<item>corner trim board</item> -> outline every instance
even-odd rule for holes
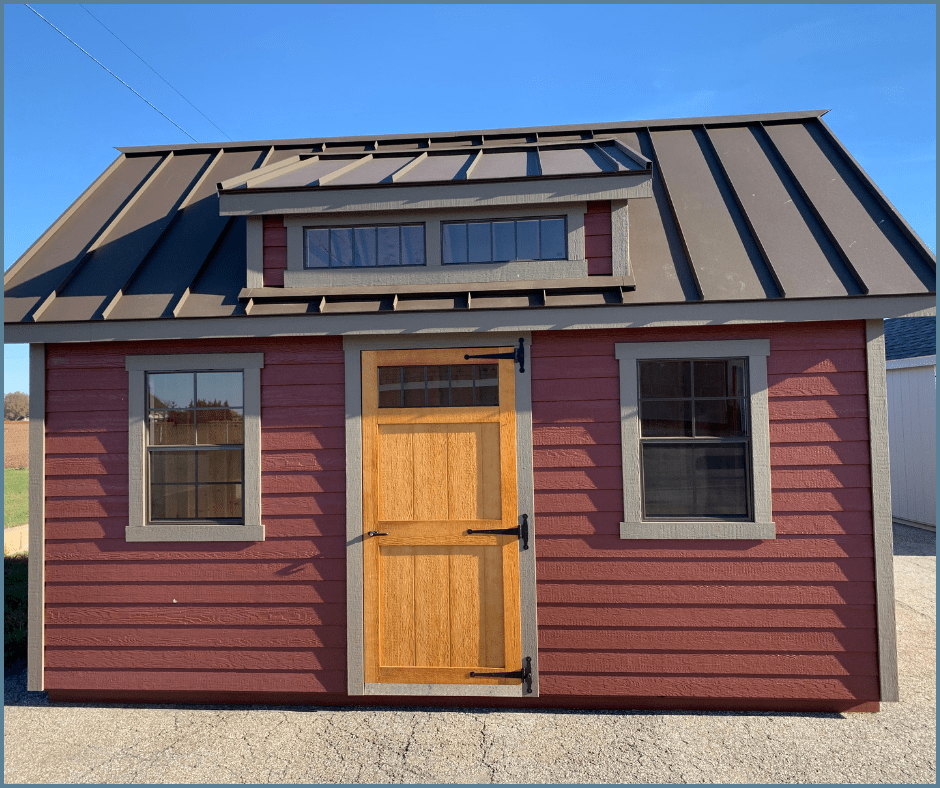
[[[866,355],[868,408],[870,443],[871,483],[877,625],[880,701],[899,701],[893,560],[893,541],[887,401],[887,386],[885,362],[885,343],[883,320],[866,320]]]
[[[28,623],[27,644],[27,691],[44,691],[44,619],[45,561],[44,557],[45,535],[45,488],[44,483],[45,461],[45,449],[46,349],[44,344],[31,344],[30,349],[29,381],[30,386],[29,417],[29,502],[27,619]]]

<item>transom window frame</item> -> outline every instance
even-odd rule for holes
[[[775,538],[776,531],[772,516],[770,465],[769,416],[767,392],[767,359],[770,352],[769,339],[631,343],[615,343],[615,353],[620,369],[621,436],[624,503],[624,519],[619,527],[622,539],[739,539],[758,540]],[[750,421],[750,452],[752,517],[748,520],[732,519],[671,520],[643,518],[638,381],[638,360],[726,359],[746,357],[748,370],[748,398]]]
[[[129,413],[128,468],[129,519],[126,529],[126,541],[133,542],[265,541],[265,528],[261,521],[260,418],[261,401],[260,370],[264,365],[263,353],[241,354],[218,354],[142,355],[127,356],[124,364],[129,374],[128,409]],[[148,514],[149,484],[147,470],[147,406],[146,373],[171,372],[214,372],[238,371],[243,372],[243,517],[240,523],[215,523],[202,520],[169,522],[165,521],[151,522]]]
[[[341,212],[318,214],[295,214],[283,216],[287,239],[287,268],[284,273],[284,287],[342,287],[376,285],[438,284],[586,278],[588,274],[585,246],[584,218],[588,203],[578,202],[542,205],[524,204],[511,208],[502,206],[412,211],[398,211],[350,216]],[[442,223],[554,218],[565,217],[567,257],[555,260],[517,260],[501,262],[442,264]],[[357,228],[384,225],[423,224],[425,228],[425,265],[400,266],[305,268],[305,230],[329,227]],[[253,258],[259,266],[263,255],[263,228],[261,222],[248,222],[249,269]]]

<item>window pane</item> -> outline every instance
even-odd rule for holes
[[[196,413],[196,426],[197,444],[243,444],[243,415],[241,409],[198,409]]]
[[[242,484],[200,484],[198,488],[198,517],[209,519],[242,518]]]
[[[351,267],[353,264],[353,230],[350,228],[336,228],[330,230],[330,263],[331,267]]]
[[[532,220],[530,221],[522,221],[516,222],[517,246],[517,259],[524,260],[536,260],[540,258],[539,249],[539,224],[538,220]]]
[[[151,484],[150,513],[151,520],[195,519],[196,515],[195,492],[195,485],[165,485]]]
[[[204,451],[194,452],[197,456],[197,481],[200,485],[204,483],[241,483],[243,478],[242,469],[242,450],[221,450],[219,451]]]
[[[472,365],[452,365],[450,369],[451,377],[451,405],[457,407],[469,407],[473,406],[473,372]]]
[[[402,367],[378,367],[378,407],[383,408],[398,407],[402,407],[401,382]]]
[[[676,398],[691,397],[691,365],[689,361],[638,361],[639,379],[639,391],[641,399],[652,398]]]
[[[450,367],[446,365],[436,365],[426,367],[427,375],[427,405],[430,407],[446,407],[450,405],[449,380],[449,373]]]
[[[469,263],[492,262],[491,235],[491,223],[487,222],[481,223],[468,223]]]
[[[192,407],[194,396],[194,373],[151,373],[147,375],[148,383],[148,408],[183,408]]]
[[[243,372],[215,372],[211,373],[196,373],[197,405],[199,407],[220,407],[225,406],[239,408],[243,406]]]
[[[643,438],[654,437],[693,437],[691,400],[648,400],[640,402],[641,420],[641,434]]]
[[[306,254],[305,267],[310,268],[324,268],[329,266],[330,257],[329,250],[329,229],[308,229],[306,232]]]
[[[402,265],[425,265],[426,261],[425,250],[425,234],[423,225],[401,226],[402,250]]]
[[[395,227],[381,227],[377,228],[377,242],[378,266],[398,266],[400,263],[400,238],[399,229],[396,225]]]
[[[190,484],[195,481],[196,473],[196,451],[154,451],[149,453],[151,484]]]
[[[516,259],[515,238],[515,222],[511,221],[505,222],[493,222],[494,261],[508,261]]]
[[[735,399],[697,400],[695,404],[695,437],[746,437],[747,430],[744,418],[743,400]]]
[[[426,403],[425,396],[425,366],[410,366],[403,368],[404,390],[404,407],[424,407]]]
[[[475,378],[475,404],[481,406],[499,405],[498,372],[498,366],[494,364],[492,365],[478,365],[474,366]]]
[[[685,518],[704,517],[748,517],[746,457],[748,448],[746,443],[727,445],[673,444],[642,444],[644,516]]]
[[[745,386],[746,364],[745,359],[733,359],[731,360],[695,360],[694,365],[694,385],[696,398],[701,397],[740,397],[745,395]]]
[[[467,224],[445,224],[441,225],[442,235],[442,256],[444,264],[459,264],[467,262]]]
[[[190,410],[172,410],[170,411],[151,411],[149,415],[149,445],[155,446],[164,445],[195,445],[195,426],[193,421],[194,411]]]
[[[354,232],[355,250],[355,255],[354,264],[358,267],[374,267],[377,263],[377,239],[376,228],[355,228]]]
[[[540,259],[546,260],[555,259],[564,259],[566,255],[565,221],[561,219],[546,219],[540,221]]]

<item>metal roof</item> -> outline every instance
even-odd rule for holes
[[[936,337],[937,325],[935,317],[913,317],[885,320],[885,346],[886,360],[893,360],[936,355]]]
[[[821,120],[822,111],[431,134],[127,148],[5,275],[5,324],[233,317],[243,320],[258,314],[287,314],[667,303],[935,294],[935,258]],[[391,294],[364,287],[359,293],[246,290],[246,218],[219,215],[219,191],[400,188],[435,183],[489,182],[627,175],[652,171],[652,198],[629,200],[630,281],[599,276],[579,281],[462,285],[444,293],[416,285],[401,285]]]

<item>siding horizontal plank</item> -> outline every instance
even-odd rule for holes
[[[867,397],[862,395],[783,398],[778,397],[768,401],[769,416],[772,421],[795,420],[809,420],[832,419],[846,417],[867,418]]]
[[[543,580],[614,581],[695,581],[711,582],[726,581],[793,582],[874,581],[873,563],[870,558],[848,558],[844,559],[789,561],[677,561],[671,560],[645,561],[625,559],[601,560],[564,560],[544,559],[539,562],[539,577]]]
[[[233,558],[223,558],[221,553],[215,553],[209,558],[190,557],[172,561],[155,552],[151,559],[129,565],[123,562],[95,561],[48,561],[46,575],[48,582],[126,582],[130,573],[136,582],[274,582],[287,578],[293,581],[345,580],[346,574],[345,559],[327,559],[307,560],[300,558],[276,561],[268,560],[244,560],[238,554]]]
[[[302,582],[280,581],[261,583],[171,583],[149,584],[96,583],[92,584],[60,583],[49,583],[46,588],[46,601],[52,604],[96,605],[116,603],[129,604],[156,604],[291,604],[322,603],[345,604],[345,583],[337,581]]]
[[[344,625],[307,627],[292,626],[288,627],[262,626],[257,627],[153,626],[142,624],[131,627],[109,626],[84,626],[80,628],[46,624],[46,647],[95,648],[108,649],[117,648],[344,648],[346,643],[346,629]]]
[[[148,562],[154,560],[208,561],[223,558],[228,554],[236,553],[240,559],[274,560],[294,558],[298,560],[321,558],[340,558],[345,556],[345,537],[324,536],[316,539],[268,539],[262,542],[155,543],[151,545],[144,543],[109,540],[63,541],[48,540],[46,548],[47,561],[64,561]]]
[[[276,365],[266,364],[261,371],[261,380],[262,386],[323,385],[342,385],[344,380],[344,365],[340,363],[320,363],[304,365]]]
[[[46,619],[49,624],[70,625],[76,626],[108,624],[118,626],[131,626],[135,624],[189,626],[312,626],[345,620],[345,605],[324,604],[264,606],[230,605],[207,606],[203,605],[124,605],[75,607],[59,605],[47,605]]]
[[[551,470],[538,470],[534,472],[534,479],[535,489],[547,491],[556,490],[622,490],[622,473],[620,468],[595,468],[587,469],[579,468],[577,469]]]
[[[613,400],[604,400],[592,401],[581,401],[574,405],[568,402],[550,402],[540,403],[538,409],[533,415],[533,421],[534,425],[573,423],[616,422],[620,419],[620,410],[619,401]]]
[[[770,446],[771,466],[822,466],[847,465],[861,465],[867,467],[869,456],[869,445],[867,441],[845,441],[836,443],[797,445],[784,445]]]
[[[848,653],[807,655],[803,654],[775,654],[771,655],[698,653],[665,654],[659,653],[622,653],[571,651],[546,651],[539,654],[539,672],[581,674],[643,674],[647,675],[680,674],[695,676],[741,676],[764,675],[799,676],[877,676],[877,663],[875,656],[871,654]]]
[[[612,378],[592,378],[579,380],[570,380],[564,379],[548,381],[532,379],[532,402],[568,401],[574,399],[580,401],[602,400],[619,401],[619,380]]]
[[[128,439],[126,429],[124,433],[117,432],[101,431],[80,434],[54,433],[47,431],[46,438],[46,449],[49,454],[126,454],[128,447]]]
[[[777,350],[768,357],[767,370],[769,375],[790,374],[803,374],[859,371],[864,372],[866,368],[866,357],[863,348],[848,348],[850,349],[808,350]]]
[[[72,689],[83,690],[174,691],[252,692],[298,693],[303,692],[332,693],[346,693],[346,671],[291,672],[269,671],[197,671],[79,670],[54,669],[46,672],[46,689],[51,691]]]
[[[795,560],[817,558],[835,558],[868,557],[873,555],[873,546],[870,538],[862,536],[834,536],[827,538],[793,537],[768,540],[741,541],[703,540],[669,540],[666,544],[661,540],[623,540],[617,535],[543,537],[539,538],[538,547],[539,555],[545,558],[593,558],[600,559],[628,557],[632,560],[639,559],[711,560],[728,558],[737,559],[784,559]]]
[[[550,674],[543,673],[540,677],[540,690],[546,694],[610,695],[619,696],[699,698],[728,698],[809,699],[846,700],[865,699],[876,700],[880,697],[877,677],[812,678],[796,679],[777,677],[772,678],[746,677],[632,677]]]
[[[70,474],[78,476],[105,475],[113,475],[128,474],[128,457],[127,452],[103,455],[99,454],[77,455],[46,455],[46,473],[50,476],[56,476]]]
[[[550,448],[537,448],[533,450],[533,464],[535,468],[578,468],[582,467],[615,468],[620,474],[621,462],[621,451],[619,446],[605,445],[558,449]]]
[[[785,583],[769,584],[739,583],[698,585],[679,583],[670,584],[632,583],[609,584],[597,583],[575,583],[541,582],[537,588],[539,603],[570,604],[580,603],[591,604],[603,599],[606,603],[645,604],[684,604],[691,598],[704,605],[807,605],[870,604],[874,602],[874,587],[873,583],[855,582],[793,585]]]
[[[47,370],[47,392],[60,390],[70,392],[97,392],[105,390],[115,390],[127,392],[128,384],[128,374],[122,364],[121,368],[106,367],[98,368],[55,368]]]
[[[872,503],[869,490],[844,489],[840,490],[786,492],[772,491],[773,508],[774,512],[795,512],[806,511],[810,512],[831,511],[859,511],[870,512]]]
[[[288,472],[287,471],[262,473],[262,496],[279,493],[324,492],[341,492],[345,490],[345,471],[321,471],[315,474],[305,471]]]
[[[864,395],[867,391],[866,375],[862,372],[839,372],[822,375],[772,375],[768,373],[768,392],[770,397],[824,396],[843,395]]]
[[[283,407],[303,407],[333,404],[343,408],[345,387],[340,384],[324,384],[308,385],[270,385],[263,388],[262,400],[263,416],[265,408],[269,409]]]
[[[791,534],[860,534],[870,538],[872,527],[872,517],[870,512],[802,512],[795,514],[775,513],[774,517],[778,535]]]
[[[236,671],[345,671],[346,650],[321,648],[296,650],[270,648],[254,650],[219,648],[208,650],[190,648],[177,650],[127,649],[47,649],[45,653],[45,666],[51,669],[62,668],[76,670],[88,669],[93,670],[109,669],[116,670],[187,670]]]
[[[573,379],[580,380],[593,378],[612,377],[620,375],[618,362],[611,351],[610,356],[562,357],[540,358],[533,362],[533,374],[541,380],[558,379]]]
[[[679,652],[708,650],[723,652],[759,652],[780,653],[795,652],[808,653],[873,652],[876,648],[876,632],[874,628],[826,630],[807,630],[762,628],[758,630],[698,629],[693,630],[673,629],[669,630],[600,628],[564,628],[539,626],[539,649],[570,649],[574,643],[580,649],[654,650]]]
[[[826,443],[846,441],[868,441],[868,421],[863,418],[840,418],[832,420],[779,422],[771,422],[769,428],[771,444],[788,443]]]
[[[276,451],[268,449],[262,453],[261,467],[263,473],[290,471],[320,472],[325,471],[345,471],[345,452],[340,448],[303,451]]]
[[[615,423],[585,424],[579,424],[567,426],[552,426],[538,425],[533,427],[533,442],[535,446],[552,446],[620,444],[620,426],[619,421]]]
[[[127,450],[127,431],[128,415],[126,409],[121,411],[99,411],[90,409],[83,411],[75,411],[67,412],[63,411],[51,412],[47,413],[46,427],[49,432],[69,434],[91,433],[95,434],[105,431],[119,433],[123,430],[122,436],[125,442],[124,449],[125,454]]]
[[[623,496],[618,490],[594,490],[584,492],[540,493],[536,495],[535,506],[535,514],[552,513],[601,512],[611,512],[622,514],[623,510]]]
[[[860,488],[869,489],[871,482],[869,470],[866,465],[843,465],[827,468],[797,469],[773,469],[771,475],[772,488],[780,490],[811,489]]]
[[[871,606],[842,605],[825,608],[768,607],[750,608],[728,607],[628,606],[566,606],[544,605],[539,608],[539,624],[549,626],[619,627],[736,628],[808,628],[831,629],[875,627],[875,618]]]

